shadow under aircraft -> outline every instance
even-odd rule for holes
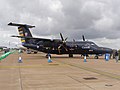
[[[73,54],[80,54],[82,55],[95,54],[95,58],[99,59],[97,58],[99,57],[97,56],[102,55],[107,53],[112,54],[112,49],[104,47],[100,47],[95,44],[95,43],[90,41],[86,41],[84,35],[82,36],[83,40],[84,41],[74,41],[76,40],[71,41],[67,41],[67,38],[63,38],[63,36],[60,32],[61,39],[54,39],[50,40],[52,39],[38,38],[34,38],[31,33],[29,29],[30,28],[36,27],[34,26],[33,26],[25,24],[21,24],[13,23],[12,22],[7,25],[13,26],[17,26],[18,28],[19,36],[13,36],[11,37],[16,37],[21,38],[22,45],[28,49],[31,49],[46,53],[48,54],[46,55],[51,54],[56,54],[60,55],[63,54],[67,54],[70,56],[68,57],[73,57]]]

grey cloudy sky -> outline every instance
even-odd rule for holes
[[[97,44],[101,46],[106,46],[112,48],[119,49],[120,47],[120,4],[120,0],[19,0],[21,1],[15,0],[0,0],[0,34],[0,45],[8,45],[10,41],[12,46],[19,42],[19,39],[9,37],[12,35],[18,35],[17,29],[14,27],[10,27],[6,25],[10,22],[25,23],[33,25],[37,26],[36,27],[36,28],[31,30],[33,34],[33,36],[38,36],[56,38],[60,38],[59,34],[60,32],[64,34],[64,37],[68,37],[70,41],[71,40],[75,39],[76,40],[82,40],[81,36],[84,35],[88,39],[86,40],[91,40],[95,42]]]

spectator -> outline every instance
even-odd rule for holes
[[[116,62],[118,62],[118,52],[116,50],[115,55]]]

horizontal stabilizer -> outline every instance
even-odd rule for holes
[[[13,35],[10,37],[15,37],[22,38],[26,38],[23,36],[17,36]]]
[[[19,24],[10,22],[8,25],[13,26],[24,26],[22,27],[27,26],[28,28],[32,28],[36,26],[33,26],[25,24]]]
[[[10,37],[15,37],[28,39],[34,39],[44,41],[53,41],[51,39],[39,38],[30,37],[24,36],[17,36],[13,35]]]

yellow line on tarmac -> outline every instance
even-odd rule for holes
[[[119,80],[120,80],[120,75],[118,75],[111,73],[98,70],[92,68],[86,67],[80,65],[70,64],[72,63],[67,63],[59,61],[60,62],[64,64],[65,64],[75,67],[88,71],[92,72],[105,76]]]

